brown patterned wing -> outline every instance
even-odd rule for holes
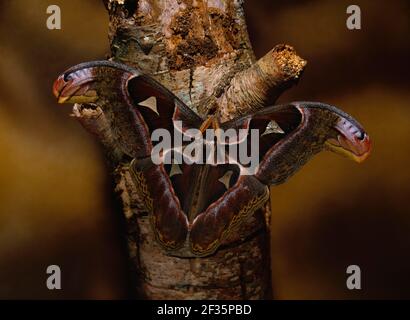
[[[204,256],[212,254],[228,237],[247,221],[250,216],[264,205],[269,197],[269,191],[268,184],[261,178],[264,174],[259,172],[259,165],[251,170],[246,162],[237,154],[228,153],[230,146],[237,144],[237,151],[244,146],[249,152],[256,142],[259,151],[256,155],[260,164],[270,161],[269,152],[283,139],[300,124],[300,114],[292,107],[278,107],[274,106],[258,113],[231,121],[220,125],[223,130],[232,129],[236,131],[237,139],[222,141],[226,146],[226,154],[229,154],[230,167],[236,168],[236,179],[218,199],[214,199],[206,209],[196,217],[192,224],[189,239],[191,251],[198,256]],[[208,192],[212,193],[216,184],[208,185]],[[239,130],[246,131],[240,134]],[[220,174],[225,174],[221,170]]]
[[[251,215],[265,204],[269,197],[268,187],[259,182],[257,179],[251,176],[241,176],[232,188],[231,188],[218,199],[209,206],[204,212],[197,216],[192,225],[189,241],[191,250],[196,256],[205,256],[214,253],[225,239],[241,225]]]

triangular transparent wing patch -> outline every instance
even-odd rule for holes
[[[228,171],[223,175],[225,176],[223,176],[219,179],[217,180],[220,182],[227,188],[225,189],[229,189],[231,177],[232,177],[233,171]]]
[[[171,167],[171,168],[169,176],[170,177],[181,174],[183,173],[179,165],[174,163],[173,163]]]
[[[278,133],[283,134],[285,133],[281,127],[280,129],[280,127],[276,121],[272,120],[271,120],[267,126],[265,131],[261,136],[267,135],[273,133]]]
[[[146,107],[150,109],[158,115],[159,115],[159,113],[157,107],[157,100],[155,96],[153,96],[143,101],[138,103],[138,105]]]

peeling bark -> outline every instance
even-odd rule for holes
[[[202,115],[218,113],[223,121],[273,103],[282,92],[297,82],[306,64],[289,45],[279,45],[258,61],[256,61],[249,39],[241,0],[104,0],[110,19],[109,37],[112,59],[133,66],[154,77],[178,96],[189,106]],[[270,212],[268,203],[264,210],[259,210],[212,255],[207,257],[188,257],[183,254],[170,256],[156,243],[147,215],[139,210],[139,200],[128,169],[129,163],[124,163],[123,156],[112,138],[112,130],[100,109],[93,110],[75,105],[74,114],[86,129],[96,134],[105,148],[114,168],[114,174],[117,185],[116,191],[121,197],[128,228],[128,240],[130,260],[137,279],[136,288],[137,297],[151,299],[266,299],[271,297],[270,242]]]

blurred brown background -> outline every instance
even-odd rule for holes
[[[294,1],[248,0],[245,5],[249,30],[256,54],[260,57],[277,43],[290,43],[309,63],[300,84],[280,98],[281,102],[295,100],[316,100],[340,106],[363,124],[373,139],[374,149],[369,161],[359,165],[329,153],[320,154],[286,184],[273,190],[272,243],[273,275],[275,297],[281,299],[410,298],[410,213],[409,206],[410,184],[410,146],[409,41],[409,2],[405,0],[379,1],[366,0],[353,2],[362,9],[362,31],[349,31],[346,27],[346,9],[351,1]],[[125,249],[121,233],[121,220],[101,150],[91,136],[85,132],[77,122],[69,118],[70,108],[58,106],[51,92],[52,82],[61,71],[79,62],[104,58],[108,49],[106,12],[100,0],[45,1],[41,0],[1,0],[0,8],[0,298],[127,298],[129,294]],[[62,290],[49,291],[46,287],[46,266],[57,263],[63,271]],[[346,267],[352,264],[360,265],[362,272],[362,291],[346,290]],[[62,30],[49,31],[46,27],[46,7],[51,4],[60,5],[62,12]]]

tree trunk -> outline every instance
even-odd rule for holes
[[[109,37],[112,59],[132,66],[155,78],[168,88],[194,110],[202,115],[214,113],[218,109],[223,121],[273,103],[282,92],[297,81],[306,63],[288,45],[279,45],[256,62],[247,33],[242,0],[104,0],[110,19]],[[87,129],[99,137],[114,167],[116,188],[123,202],[123,213],[127,221],[129,254],[136,280],[136,293],[139,298],[158,299],[271,299],[270,240],[270,211],[268,202],[263,210],[256,211],[212,256],[196,257],[182,254],[170,256],[157,244],[146,214],[138,210],[138,197],[126,163],[121,163],[115,143],[108,132],[115,130],[106,122],[102,111],[83,108],[76,106],[73,113]]]

